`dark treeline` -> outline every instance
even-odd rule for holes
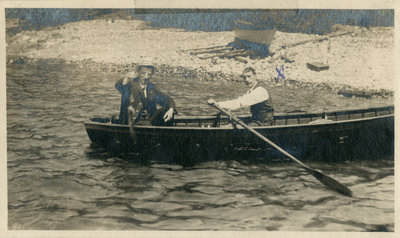
[[[289,32],[295,32],[321,34],[329,33],[332,26],[336,24],[351,25],[355,25],[364,27],[387,26],[394,26],[394,9],[366,10],[300,9],[276,10],[262,10],[240,9],[235,10],[227,9],[29,9],[25,8],[11,9],[6,10],[6,18],[17,18],[26,21],[26,28],[39,28],[45,26],[54,26],[70,22],[108,17],[127,19],[139,19],[149,21],[151,26],[163,28],[180,28],[190,31],[230,31],[235,25],[241,28],[260,29],[270,29],[275,28],[280,31]]]

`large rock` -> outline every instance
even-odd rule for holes
[[[311,62],[306,64],[308,68],[314,71],[318,71],[327,70],[329,69],[329,65],[319,62]]]

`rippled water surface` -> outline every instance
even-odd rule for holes
[[[329,190],[293,163],[274,163],[264,164],[241,161],[216,161],[206,162],[187,168],[171,164],[152,163],[144,165],[133,158],[122,158],[91,147],[83,125],[85,120],[95,114],[102,115],[118,114],[120,97],[112,82],[122,76],[117,74],[92,72],[73,65],[41,63],[32,65],[7,65],[8,218],[9,229],[53,229],[162,230],[245,230],[318,231],[394,231],[394,163],[392,159],[378,158],[374,161],[351,161],[344,163],[307,163],[312,167],[320,170],[348,186],[355,193],[351,199]],[[315,111],[348,109],[392,105],[393,101],[389,99],[377,99],[347,98],[321,91],[272,87],[268,89],[273,98],[277,112],[285,112],[294,110]],[[186,115],[215,114],[205,103],[208,98],[223,99],[232,98],[242,90],[235,84],[177,79],[155,79],[154,83],[175,98],[179,112]]]

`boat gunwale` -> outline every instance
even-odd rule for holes
[[[334,121],[328,121],[316,124],[309,123],[301,124],[279,125],[254,127],[252,128],[260,130],[271,129],[287,128],[308,127],[319,127],[329,125],[338,125],[364,121],[368,121],[387,118],[394,117],[394,114],[390,114],[388,115],[384,115],[364,118],[350,119],[346,120]],[[235,128],[213,127],[203,127],[181,126],[151,126],[139,125],[134,128],[146,129],[171,130],[201,130],[205,131],[205,130],[229,131],[234,129],[237,130],[245,130],[245,128],[241,128],[239,127]],[[84,122],[86,129],[88,125],[95,126],[103,126],[118,128],[129,128],[129,125],[116,124],[90,121]]]

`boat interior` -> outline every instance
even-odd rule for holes
[[[382,116],[393,115],[394,113],[394,106],[389,107],[373,108],[367,109],[349,110],[314,113],[301,112],[297,111],[292,113],[278,114],[274,115],[273,125],[289,125],[312,124],[321,124],[338,121],[345,121],[370,118]],[[174,120],[174,126],[183,127],[201,127],[203,128],[227,126],[232,124],[228,117],[224,116],[219,113],[215,115],[203,116],[177,116]],[[118,124],[118,121],[115,115],[107,118],[94,116],[91,120],[95,122]],[[250,115],[237,116],[239,119],[244,120],[248,119]]]

